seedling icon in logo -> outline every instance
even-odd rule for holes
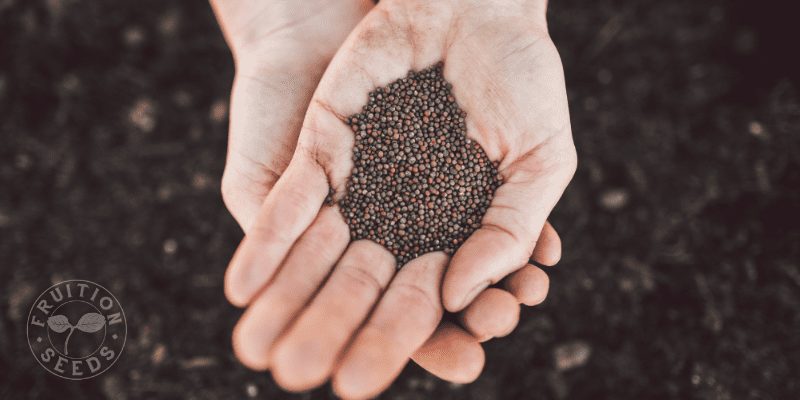
[[[83,280],[71,280],[58,283],[45,290],[34,302],[28,317],[27,336],[32,353],[41,366],[53,374],[62,378],[74,380],[87,379],[98,375],[110,368],[119,358],[122,353],[127,335],[127,323],[124,312],[116,297],[105,288],[94,282]]]
[[[70,338],[76,329],[82,332],[89,333],[95,333],[104,327],[106,322],[105,317],[99,313],[90,312],[85,314],[81,317],[76,325],[72,325],[65,315],[53,315],[48,318],[47,323],[50,329],[57,333],[62,333],[68,330],[70,330],[65,340],[64,347],[64,355],[69,355],[68,346]]]

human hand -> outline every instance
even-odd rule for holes
[[[293,0],[273,1],[243,0],[233,1],[211,0],[212,6],[234,57],[236,72],[231,97],[228,153],[222,181],[222,193],[226,206],[242,228],[247,231],[254,220],[264,199],[286,168],[295,148],[305,112],[315,89],[328,63],[351,30],[372,7],[371,0],[334,2],[320,0],[310,0],[299,2]]]
[[[299,8],[296,3],[262,2],[235,3],[211,1],[235,56],[237,71],[231,103],[231,121],[229,155],[223,182],[223,191],[226,204],[241,226],[247,230],[264,198],[283,171],[291,155],[304,113],[314,88],[328,61],[347,33],[370,7],[368,2],[341,3],[334,7],[305,2]],[[424,368],[445,379],[462,382],[473,379],[482,368],[483,355],[477,342],[460,328],[445,322],[417,352],[414,358]],[[462,316],[463,324],[482,340],[512,330],[519,309],[510,294],[493,290],[485,292]],[[524,302],[539,301],[545,297],[547,286],[546,276],[532,267],[517,273],[509,282],[512,292]],[[557,235],[551,229],[551,246],[537,246],[538,261],[557,260],[560,248]],[[258,351],[248,351],[247,346],[240,346],[236,348],[242,360],[257,358]],[[250,310],[247,315],[255,316]]]

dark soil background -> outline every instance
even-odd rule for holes
[[[553,0],[549,18],[553,37],[564,59],[580,167],[551,220],[564,237],[564,259],[551,273],[551,294],[543,306],[525,310],[519,327],[511,336],[486,344],[487,364],[483,375],[472,385],[450,385],[411,365],[386,394],[385,398],[490,399],[592,399],[607,398],[800,399],[800,216],[800,89],[798,78],[796,15],[776,2]],[[240,312],[226,303],[221,288],[223,270],[242,234],[223,206],[218,188],[226,149],[227,100],[234,70],[228,51],[206,2],[25,0],[0,0],[0,345],[0,399],[135,399],[332,398],[329,388],[298,396],[282,393],[266,375],[245,370],[232,356],[228,335]],[[52,283],[71,278],[91,279],[109,288],[125,307],[129,328],[126,350],[118,363],[100,377],[78,383],[54,378],[36,363],[25,341],[25,320],[33,299]]]

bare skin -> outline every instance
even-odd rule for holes
[[[343,2],[287,12],[296,2],[212,3],[237,61],[237,76],[232,95],[229,155],[222,187],[226,204],[247,234],[226,275],[226,294],[234,304],[249,307],[233,333],[235,350],[244,364],[256,369],[271,368],[278,383],[290,390],[307,390],[333,376],[335,390],[346,397],[373,396],[388,386],[410,357],[437,376],[456,382],[471,382],[483,367],[483,353],[477,341],[508,334],[516,324],[520,303],[536,304],[547,294],[547,275],[527,262],[529,255],[542,264],[554,264],[560,256],[560,242],[553,228],[543,222],[563,188],[553,195],[538,194],[525,200],[544,210],[531,217],[524,215],[531,204],[518,206],[514,196],[505,196],[486,226],[500,225],[470,247],[508,249],[529,240],[518,259],[483,259],[490,268],[489,281],[496,281],[516,270],[506,281],[506,290],[480,288],[460,318],[467,331],[449,323],[441,324],[441,283],[447,263],[453,271],[460,255],[451,260],[439,253],[419,257],[395,275],[393,260],[384,249],[370,242],[347,243],[347,229],[335,208],[321,207],[329,180],[340,193],[351,166],[352,134],[340,118],[358,111],[369,90],[404,75],[408,69],[421,69],[445,57],[445,77],[458,83],[449,68],[472,51],[467,27],[489,27],[462,2],[447,3],[435,10],[415,1],[401,4],[388,1],[372,11],[343,45],[344,37],[370,8],[369,2]],[[569,181],[575,150],[561,142],[569,126],[558,57],[539,30],[526,28],[519,36],[534,35],[522,52],[508,52],[516,63],[540,60],[539,70],[560,82],[561,94],[544,84],[548,104],[526,109],[547,118],[519,117],[510,112],[524,106],[512,101],[486,105],[455,88],[457,99],[472,117],[471,108],[522,121],[513,125],[495,118],[471,119],[470,133],[501,166],[508,182],[528,194],[542,187],[533,184],[537,177],[546,183]],[[338,46],[342,48],[321,82],[317,82]],[[518,235],[520,243],[506,243],[502,229]],[[406,68],[399,75],[380,66],[398,64]],[[436,31],[431,28],[448,22],[461,28]],[[409,32],[421,29],[426,35],[409,41]],[[476,275],[467,261],[460,274]],[[542,125],[521,128],[528,119]],[[464,278],[482,283],[481,274]],[[479,72],[454,72],[479,77]],[[525,133],[547,128],[549,133]],[[446,47],[447,37],[457,39]],[[566,150],[566,156],[549,153]],[[526,23],[536,26],[535,16]],[[525,53],[535,48],[537,56]]]

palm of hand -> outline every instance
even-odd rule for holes
[[[337,55],[311,101],[295,155],[256,217],[246,239],[252,244],[239,249],[228,275],[228,287],[246,288],[228,296],[244,305],[263,284],[263,278],[281,268],[270,285],[254,302],[243,319],[290,318],[265,312],[266,305],[288,300],[300,304],[294,289],[309,293],[324,282],[332,265],[339,263],[307,308],[270,353],[275,377],[286,388],[303,388],[324,382],[351,335],[358,334],[340,363],[335,380],[346,386],[369,380],[364,371],[393,375],[399,372],[407,356],[431,335],[442,314],[439,288],[447,258],[437,253],[418,258],[394,276],[394,260],[385,249],[364,240],[348,245],[347,228],[335,209],[320,207],[330,185],[341,194],[352,165],[353,136],[343,117],[358,112],[370,90],[404,76],[408,69],[420,69],[444,59],[446,77],[455,84],[454,95],[468,114],[469,134],[483,146],[490,158],[500,161],[505,180],[484,220],[483,227],[454,257],[448,276],[455,274],[454,285],[445,280],[445,305],[456,311],[484,288],[527,262],[545,219],[570,177],[574,163],[560,64],[549,39],[534,30],[521,27],[524,21],[500,15],[492,18],[469,11],[458,14],[444,5],[385,2],[362,22]],[[400,349],[396,354],[369,354],[357,349],[373,349],[387,342]],[[388,372],[364,367],[376,361],[388,366]],[[363,328],[358,328],[380,297],[380,302]],[[447,301],[448,290],[465,301]],[[260,278],[252,277],[253,266],[258,266]],[[474,283],[480,286],[464,293]]]
[[[323,7],[310,0],[300,10],[294,2],[278,1],[268,2],[247,0],[242,2],[212,2],[236,60],[236,75],[231,96],[230,125],[228,155],[222,182],[223,197],[228,208],[245,231],[251,226],[264,199],[288,165],[296,145],[304,114],[315,89],[327,65],[344,38],[369,9],[367,4],[334,7]],[[333,20],[338,23],[326,23]]]
[[[443,300],[448,311],[460,311],[483,289],[525,264],[533,251],[544,222],[575,171],[576,159],[571,136],[566,96],[560,59],[546,32],[525,16],[517,5],[487,10],[483,8],[464,8],[457,2],[404,1],[387,3],[370,13],[343,45],[320,83],[307,113],[296,156],[297,169],[317,170],[317,179],[299,183],[308,193],[308,216],[313,215],[329,183],[340,198],[353,165],[351,160],[354,141],[352,131],[341,121],[358,112],[366,101],[366,94],[376,86],[383,86],[405,75],[408,70],[419,70],[444,60],[444,75],[452,83],[454,96],[467,114],[468,135],[479,143],[491,159],[500,162],[499,170],[504,180],[482,222],[482,226],[455,255],[444,279]]]

